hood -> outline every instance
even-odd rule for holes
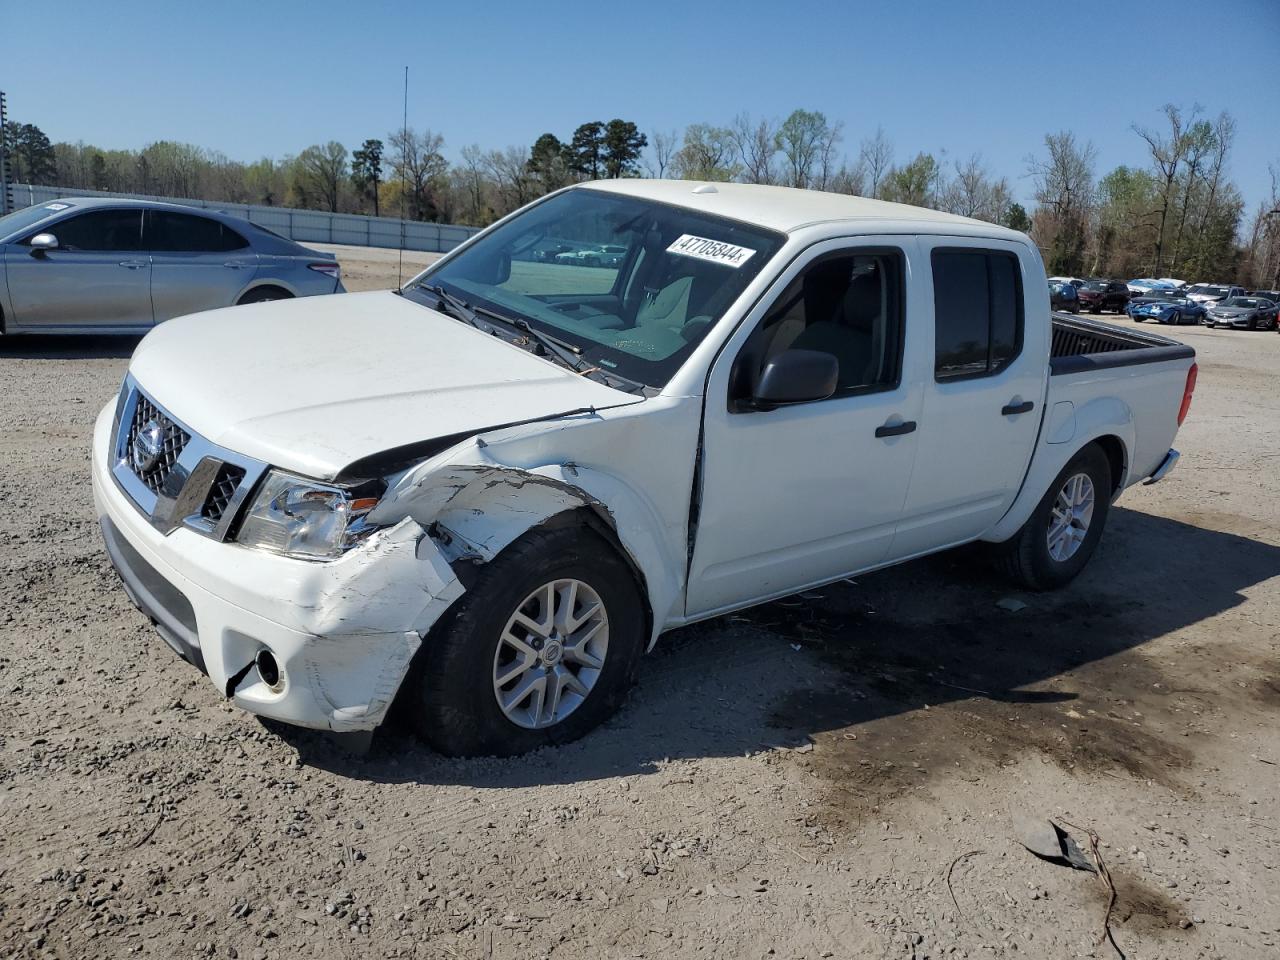
[[[388,291],[311,297],[213,310],[165,322],[145,337],[135,352],[129,369],[144,391],[202,436],[231,450],[313,478],[329,479],[356,460],[409,444],[580,411],[642,402],[642,398],[606,387],[415,302]]]

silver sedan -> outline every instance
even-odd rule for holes
[[[35,205],[0,218],[0,330],[4,333],[139,333],[175,316],[236,304],[344,292],[338,263],[332,254],[311,250],[250,222],[229,215],[172,204],[128,200],[72,198]]]

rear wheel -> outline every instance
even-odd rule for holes
[[[645,639],[645,616],[641,597],[630,568],[611,545],[591,529],[578,526],[528,532],[480,570],[466,592],[427,637],[419,653],[410,689],[415,724],[421,737],[440,752],[455,756],[511,756],[583,736],[615,711],[631,683]]]
[[[1007,575],[1028,589],[1045,590],[1063,586],[1077,576],[1087,563],[1101,537],[1109,510],[1112,486],[1110,462],[1099,446],[1091,444],[1079,452],[1061,471],[1030,517],[1014,537],[998,548],[1000,564]]]
[[[285,290],[277,287],[260,287],[246,293],[237,301],[237,305],[267,302],[291,298],[292,294]]]

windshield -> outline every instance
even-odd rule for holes
[[[1084,284],[1082,289],[1089,291],[1100,292],[1105,290],[1107,286],[1106,282],[1091,281]]]
[[[1260,306],[1260,302],[1257,298],[1238,297],[1234,297],[1225,301],[1223,305],[1227,307],[1254,308]]]
[[[1228,287],[1216,286],[1209,286],[1207,287],[1201,287],[1199,292],[1216,297],[1224,297],[1229,291]]]
[[[552,197],[532,207],[438,266],[429,269],[404,288],[407,295],[434,306],[435,296],[423,287],[437,285],[474,306],[516,319],[577,348],[589,367],[598,367],[654,388],[663,386],[731,304],[783,244],[785,236],[758,227],[665,204],[580,187]]]
[[[19,234],[40,221],[71,208],[73,205],[63,202],[42,204],[21,209],[0,218],[0,239],[13,234]]]

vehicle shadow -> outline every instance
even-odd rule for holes
[[[1149,640],[1193,626],[1244,602],[1243,591],[1280,574],[1280,548],[1249,538],[1116,507],[1100,550],[1079,580],[1055,594],[1015,591],[991,571],[979,547],[963,548],[666,634],[642,666],[638,685],[618,717],[577,743],[512,759],[453,760],[431,752],[400,725],[380,729],[367,756],[352,756],[323,735],[274,724],[271,728],[296,746],[304,762],[358,779],[498,788],[583,781],[658,771],[680,760],[731,756],[819,742],[818,754],[838,757],[842,777],[858,786],[885,787],[883,770],[909,759],[950,768],[962,757],[1003,765],[1013,754],[1033,750],[1072,770],[1082,763],[1105,765],[1144,779],[1164,779],[1184,758],[1129,719],[1120,706],[1155,691],[1177,691],[1212,702],[1213,692],[1195,688],[1207,665],[1184,665],[1166,675],[1140,650]],[[1061,727],[1075,704],[1093,715],[1088,733],[1064,743]]]
[[[29,359],[95,359],[130,358],[141,339],[141,335],[61,335],[25,334],[12,336],[0,336],[0,358]]]

